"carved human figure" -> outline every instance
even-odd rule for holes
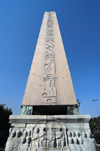
[[[28,131],[28,136],[31,136],[31,130]]]
[[[82,149],[83,149],[83,138],[81,136],[79,139],[79,143]]]
[[[72,137],[75,137],[75,133],[76,132],[72,131]]]
[[[16,131],[16,136],[14,142],[14,147],[13,151],[19,151],[19,148],[21,140],[20,135],[21,137],[21,133],[18,129],[18,131]]]
[[[45,126],[43,129],[43,139],[41,141],[42,147],[46,147],[47,145],[47,130]]]
[[[33,146],[36,148],[38,148],[40,146],[39,143],[40,138],[39,140],[39,134],[40,130],[37,126],[34,130],[33,134],[32,145]]]
[[[16,131],[14,131],[16,130],[12,131],[11,136],[11,138],[14,138],[16,135]]]
[[[86,132],[85,135],[83,131],[82,135],[83,135],[84,144],[83,145],[85,149],[83,150],[85,151],[89,150],[87,151],[92,151],[92,143],[94,142],[91,143],[90,139],[91,141],[89,133],[86,138]],[[94,151],[94,150],[93,149],[93,151]]]
[[[84,132],[82,132],[83,139],[87,138],[86,137],[86,133]]]
[[[71,151],[77,151],[77,149],[75,145],[72,140],[72,138],[69,138],[69,146]]]
[[[7,141],[5,151],[13,151],[14,147],[14,138],[16,135],[16,131],[12,131],[11,136],[10,135]]]
[[[39,131],[39,143],[38,144],[41,149],[43,146],[42,140],[43,140],[44,135],[47,135],[43,132],[45,131],[43,129],[45,128],[40,128]]]
[[[9,137],[7,141],[5,151],[13,151],[14,145],[14,144],[11,138]]]
[[[31,146],[31,141],[32,141],[30,136],[29,135],[26,139],[27,147],[26,146],[27,150],[24,151],[28,151],[29,150],[30,151],[31,147],[30,144]]]
[[[91,133],[88,132],[87,134],[87,138],[89,143],[88,146],[89,146],[89,150],[87,151],[96,151],[96,144],[95,139],[91,137]]]
[[[5,150],[6,151],[19,151],[20,137],[21,132],[19,131],[13,131],[11,135],[12,136],[8,138],[7,144]]]
[[[83,145],[83,138],[82,140],[81,136],[79,140],[81,145]]]
[[[37,144],[36,142],[38,149],[40,146],[40,140],[39,136],[40,130],[38,127],[36,132],[37,134]]]
[[[77,151],[83,151],[82,147],[81,146],[78,142],[77,137],[74,142],[75,142],[75,145],[77,149]]]
[[[76,132],[76,137],[79,137],[80,135],[80,133],[78,132]]]
[[[28,138],[22,137],[21,140],[21,146],[19,151],[28,151],[29,146],[29,142]]]
[[[57,143],[56,140],[57,142],[56,135],[56,128],[53,129],[54,133],[53,144],[53,148],[56,148],[57,147]]]
[[[11,135],[12,129],[11,127],[9,130],[9,137]]]
[[[96,151],[96,142],[94,138],[91,138],[90,141],[89,145],[91,146],[91,151]]]
[[[21,139],[20,150],[18,151],[24,151],[25,149],[26,138],[25,137],[21,137]]]
[[[89,140],[88,139],[84,139],[84,144],[83,145],[84,151],[89,151]],[[91,148],[91,147],[90,146],[90,148]]]
[[[71,138],[71,132],[69,131],[67,133],[69,138],[70,136]]]
[[[23,137],[27,137],[28,134],[26,130],[25,132],[24,130]]]
[[[54,146],[55,133],[53,127],[50,127],[48,131],[48,139],[49,137],[47,145],[49,148],[53,148]]]
[[[87,134],[87,138],[90,139],[92,138],[91,133],[89,131]]]
[[[59,147],[64,147],[65,145],[64,133],[62,128],[59,128],[57,139],[58,144],[57,142],[58,146]]]

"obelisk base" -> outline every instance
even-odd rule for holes
[[[45,151],[63,151],[61,150],[70,151],[96,151],[95,142],[95,141],[92,137],[89,125],[90,116],[88,115],[55,115],[51,116],[41,115],[12,115],[11,114],[10,119],[12,123],[12,127],[10,130],[9,138],[8,138],[5,151]]]

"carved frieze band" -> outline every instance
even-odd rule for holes
[[[45,53],[44,68],[43,86],[42,101],[43,102],[48,103],[52,102],[56,102],[57,92],[56,86],[55,84],[56,80],[55,76],[56,72],[55,61],[54,43],[54,39],[53,26],[53,18],[52,13],[49,12],[48,17],[47,23],[46,36],[46,40]]]
[[[10,132],[9,137],[7,141],[5,151],[29,151],[38,150],[36,151],[47,150],[45,149],[52,151],[53,149],[61,151],[65,150],[68,151],[96,151],[95,142],[95,141],[92,137],[91,133],[86,130],[72,129],[67,129],[65,125],[57,120],[58,121],[48,121],[47,124],[40,123],[44,121],[38,120],[35,125],[30,125],[30,124],[25,128],[11,128],[9,134]]]

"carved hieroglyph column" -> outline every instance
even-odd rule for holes
[[[64,49],[60,32],[55,12],[45,12],[44,16],[37,44],[30,72],[26,88],[25,93],[22,104],[24,106],[44,105],[74,105],[76,104],[76,100],[72,82],[66,57]]]
[[[48,13],[48,17],[46,30],[46,34],[45,49],[44,63],[44,67],[43,82],[44,83],[43,88],[42,99],[42,103],[43,103],[47,104],[48,102],[52,103],[56,103],[57,99],[57,95],[56,80],[56,72],[55,57],[55,47],[54,38],[53,23],[54,25],[53,20],[52,13]]]

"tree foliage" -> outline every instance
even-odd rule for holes
[[[92,134],[94,134],[94,132],[99,131],[100,131],[100,116],[96,118],[96,117],[90,119],[90,123],[89,121],[90,127]]]
[[[97,117],[91,118],[89,123],[91,131],[97,143],[100,144],[100,116],[99,116],[96,118]]]
[[[0,104],[0,147],[4,147],[5,144],[8,136],[9,134],[9,129],[11,125],[9,119],[9,117],[12,113],[11,107],[10,110],[8,107],[4,107],[7,105],[3,104]]]

